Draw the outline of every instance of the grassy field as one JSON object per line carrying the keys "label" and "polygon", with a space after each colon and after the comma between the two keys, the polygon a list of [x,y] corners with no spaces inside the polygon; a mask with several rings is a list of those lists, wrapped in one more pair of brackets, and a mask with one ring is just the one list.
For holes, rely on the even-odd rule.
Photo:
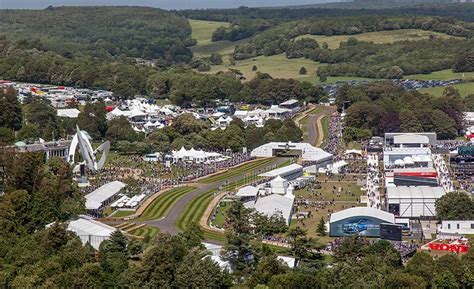
{"label": "grassy field", "polygon": [[323,130],[323,141],[321,145],[322,149],[323,148],[327,145],[329,133],[328,129],[329,125],[329,118],[328,116],[324,116],[321,120],[321,122]]}
{"label": "grassy field", "polygon": [[[471,83],[467,83],[452,85],[457,89],[458,89],[460,94],[465,97],[466,96],[470,94],[474,94],[474,82],[469,82]],[[445,89],[445,87],[433,87],[435,88],[431,88],[421,89],[420,92],[427,93],[436,96],[442,96],[443,92]]]}
{"label": "grassy field", "polygon": [[302,226],[308,230],[308,235],[312,237],[316,237],[320,239],[320,241],[327,242],[332,238],[327,237],[323,238],[318,237],[316,233],[316,228],[322,216],[328,222],[328,216],[331,212],[335,212],[355,206],[365,206],[366,204],[360,204],[358,201],[363,192],[357,184],[355,180],[339,182],[337,178],[333,177],[328,179],[328,182],[323,182],[327,177],[319,177],[318,179],[321,183],[321,188],[313,191],[305,188],[305,189],[295,191],[296,198],[304,198],[308,200],[317,201],[323,200],[328,201],[334,200],[335,204],[326,206],[325,208],[306,207],[300,206],[299,211],[310,211],[313,217],[299,220],[292,220],[291,227]]}
{"label": "grassy field", "polygon": [[[320,84],[319,78],[316,74],[316,70],[320,64],[311,60],[303,58],[289,59],[286,58],[285,54],[277,54],[279,55],[265,56],[260,56],[240,61],[236,61],[236,65],[231,65],[226,61],[221,65],[212,66],[210,73],[216,73],[220,71],[227,71],[230,69],[236,69],[243,73],[246,80],[250,80],[254,78],[256,72],[267,73],[276,78],[291,78],[303,81],[307,81],[316,84]],[[338,81],[359,80],[370,80],[369,78],[353,77],[328,77],[326,83],[333,83]],[[307,70],[307,75],[300,75],[299,72],[302,66]],[[253,66],[257,66],[257,71],[252,71]]]}
{"label": "grassy field", "polygon": [[203,45],[211,43],[211,38],[214,31],[221,27],[228,27],[230,23],[226,22],[209,21],[203,20],[199,20],[189,19],[189,22],[192,28],[192,38],[196,39],[199,45]]}
{"label": "grassy field", "polygon": [[408,75],[403,78],[407,79],[426,80],[434,80],[432,79],[441,80],[450,80],[455,79],[470,80],[474,81],[474,72],[456,73],[451,70],[451,69],[448,69],[444,70],[433,72],[429,74],[422,74]]}
{"label": "grassy field", "polygon": [[[209,204],[212,200],[214,196],[217,192],[213,189],[202,194],[194,199],[188,204],[183,213],[178,220],[176,224],[176,227],[181,230],[184,230],[189,227],[192,223],[198,224],[206,209]],[[225,240],[224,235],[219,233],[215,232],[208,231],[203,229],[205,238],[214,240],[219,242],[223,242]]]}
{"label": "grassy field", "polygon": [[[319,78],[316,73],[319,63],[303,58],[291,59],[287,59],[284,54],[269,56],[260,56],[250,59],[240,61],[236,61],[235,65],[230,65],[229,55],[233,53],[235,46],[247,43],[250,38],[240,40],[235,42],[225,41],[211,42],[212,33],[218,28],[222,26],[226,27],[230,24],[226,22],[221,22],[198,20],[189,20],[192,28],[192,37],[198,40],[198,44],[190,49],[196,57],[201,57],[208,56],[213,53],[220,53],[223,57],[224,63],[221,65],[212,66],[210,73],[216,73],[220,71],[229,71],[229,69],[235,69],[241,71],[246,80],[251,80],[255,75],[256,71],[252,71],[253,66],[257,66],[257,72],[268,73],[275,78],[291,78],[316,84],[320,84]],[[330,49],[334,49],[338,48],[341,41],[345,41],[350,37],[354,37],[362,41],[371,41],[375,43],[392,43],[396,41],[428,39],[431,35],[438,37],[447,38],[452,37],[446,34],[414,29],[407,29],[405,30],[399,30],[365,33],[357,35],[317,36],[319,35],[304,35],[297,38],[312,38],[321,43],[324,42],[328,43]],[[454,79],[459,79],[474,80],[474,73],[465,73],[463,78],[463,73],[454,73],[450,70],[444,70],[430,74],[410,75],[404,78],[421,80],[430,79],[437,79],[441,80]],[[328,77],[326,83],[332,83],[340,81],[356,80],[363,81],[373,79],[358,77]],[[305,67],[307,71],[307,75],[300,75],[299,71],[301,67]]]}
{"label": "grassy field", "polygon": [[[248,80],[252,79],[255,76],[256,72],[268,73],[275,78],[296,78],[302,80],[308,79],[308,81],[316,77],[316,70],[320,63],[304,58],[290,59],[286,58],[285,54],[277,54],[279,55],[265,56],[260,56],[253,58],[240,61],[236,61],[236,65],[230,66],[228,62],[226,62],[222,65],[213,66],[210,72],[215,73],[221,71],[227,71],[229,68],[236,69],[242,72],[244,77]],[[303,66],[307,71],[307,75],[300,75],[299,72]],[[252,71],[253,66],[257,66],[257,71]]]}
{"label": "grassy field", "polygon": [[149,226],[145,226],[131,231],[129,233],[136,236],[139,236],[147,238],[151,238],[155,236],[159,233],[159,229],[154,227]]}
{"label": "grassy field", "polygon": [[334,36],[312,35],[303,35],[296,38],[299,39],[304,38],[308,38],[315,39],[321,45],[325,41],[330,49],[335,49],[339,48],[340,42],[345,41],[351,37],[355,38],[361,41],[371,42],[380,44],[387,43],[392,43],[398,41],[427,39],[431,36],[442,38],[449,38],[453,37],[446,34],[428,31],[417,29],[406,29],[404,30],[398,30],[386,31],[372,32],[360,34],[352,35],[338,35]]}
{"label": "grassy field", "polygon": [[219,206],[217,212],[216,211],[216,216],[212,222],[212,225],[222,228],[225,222],[227,212],[230,207],[230,203],[224,203],[224,204]]}
{"label": "grassy field", "polygon": [[234,42],[228,41],[224,41],[212,42],[211,39],[213,32],[220,27],[226,27],[230,24],[226,22],[221,22],[198,20],[194,20],[190,19],[189,21],[192,29],[192,37],[196,39],[198,43],[195,46],[191,47],[194,56],[199,57],[209,56],[213,53],[218,53],[222,55],[225,62],[228,63],[230,58],[227,56],[233,52],[236,45],[243,44],[249,41],[249,39],[244,39]]}
{"label": "grassy field", "polygon": [[114,214],[110,216],[116,218],[121,218],[129,216],[135,213],[133,212],[135,211],[123,210],[119,210]]}
{"label": "grassy field", "polygon": [[187,186],[175,188],[157,197],[150,206],[149,206],[138,220],[151,220],[158,219],[166,215],[170,209],[181,197],[195,189],[194,187]]}

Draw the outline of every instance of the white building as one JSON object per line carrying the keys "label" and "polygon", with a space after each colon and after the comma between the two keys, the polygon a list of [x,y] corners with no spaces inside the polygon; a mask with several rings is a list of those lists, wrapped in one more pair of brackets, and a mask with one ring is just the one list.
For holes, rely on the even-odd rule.
{"label": "white building", "polygon": [[67,230],[71,231],[77,234],[83,244],[89,243],[94,249],[98,250],[101,243],[105,240],[109,239],[110,235],[118,229],[115,228],[100,222],[96,221],[91,218],[84,216],[80,216],[77,220],[71,221],[68,224]]}
{"label": "white building", "polygon": [[279,176],[288,180],[292,180],[302,176],[303,172],[303,166],[302,166],[298,164],[292,164],[287,166],[279,168],[263,173],[258,176],[263,177],[267,177],[274,178],[278,176]]}
{"label": "white building", "polygon": [[284,195],[277,194],[273,194],[266,196],[258,198],[255,204],[254,208],[260,213],[270,216],[277,214],[281,214],[285,221],[288,226],[291,221],[292,211],[293,213],[294,195],[289,190],[288,193]]}
{"label": "white building", "polygon": [[427,217],[434,217],[436,214],[435,201],[445,194],[444,188],[438,187],[423,187],[419,186],[415,187],[399,186],[396,187],[387,187],[386,202],[388,212],[395,214],[398,217],[412,218]]}
{"label": "white building", "polygon": [[74,108],[70,109],[57,109],[57,116],[60,117],[73,118],[77,118],[80,112],[78,109]]}
{"label": "white building", "polygon": [[454,221],[442,221],[442,222],[438,227],[438,234],[441,238],[454,237],[458,237],[468,235],[473,235],[474,233],[474,220],[464,221],[452,220]]}
{"label": "white building", "polygon": [[270,142],[254,149],[251,153],[251,156],[256,157],[272,157],[280,152],[295,151],[300,154],[303,160],[306,161],[315,162],[319,164],[331,164],[333,159],[333,155],[319,148],[317,148],[308,143],[276,142]]}
{"label": "white building", "polygon": [[126,184],[119,181],[114,181],[106,184],[100,187],[94,191],[90,193],[85,196],[86,202],[86,208],[89,214],[96,216],[99,216],[107,205],[111,204],[118,196],[121,190],[126,187]]}

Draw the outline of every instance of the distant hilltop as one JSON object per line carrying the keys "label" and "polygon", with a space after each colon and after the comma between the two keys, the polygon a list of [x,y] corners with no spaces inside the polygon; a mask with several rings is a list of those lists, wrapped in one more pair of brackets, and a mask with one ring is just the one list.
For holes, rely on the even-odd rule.
{"label": "distant hilltop", "polygon": [[442,3],[474,3],[474,0],[355,0],[352,2],[357,3],[380,3],[399,4],[421,4]]}

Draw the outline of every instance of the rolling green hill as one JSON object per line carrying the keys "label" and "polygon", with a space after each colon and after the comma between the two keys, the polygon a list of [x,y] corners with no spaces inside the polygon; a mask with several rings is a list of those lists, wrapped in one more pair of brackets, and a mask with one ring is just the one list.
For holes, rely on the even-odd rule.
{"label": "rolling green hill", "polygon": [[4,35],[9,39],[20,42],[25,48],[33,48],[50,50],[60,53],[65,56],[91,55],[97,57],[117,56],[123,54],[130,57],[136,57],[148,59],[156,59],[160,58],[174,62],[186,62],[191,59],[192,53],[186,46],[191,45],[191,28],[187,20],[173,13],[159,9],[135,7],[61,7],[42,10],[2,10],[0,20],[0,36]]}
{"label": "rolling green hill", "polygon": [[335,49],[339,48],[339,44],[344,41],[347,41],[350,37],[355,38],[360,41],[372,42],[379,44],[388,43],[392,43],[397,41],[414,40],[427,39],[431,37],[440,38],[444,39],[454,37],[449,35],[442,33],[435,32],[418,29],[405,29],[401,30],[394,30],[371,32],[361,34],[351,35],[337,35],[333,36],[315,35],[303,35],[296,38],[297,39],[306,38],[310,38],[315,40],[321,44],[325,41],[330,49]]}

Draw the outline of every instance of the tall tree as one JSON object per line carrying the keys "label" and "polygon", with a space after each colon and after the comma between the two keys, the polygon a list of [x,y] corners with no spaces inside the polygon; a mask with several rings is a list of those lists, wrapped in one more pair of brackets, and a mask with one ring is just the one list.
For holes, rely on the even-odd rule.
{"label": "tall tree", "polygon": [[14,88],[8,87],[10,88],[0,88],[0,108],[1,106],[0,115],[0,127],[5,127],[14,130],[20,130],[22,123],[22,111],[20,103],[17,97],[17,93]]}
{"label": "tall tree", "polygon": [[470,220],[474,219],[474,201],[466,193],[458,192],[451,192],[444,195],[436,201],[436,215],[439,220]]}

